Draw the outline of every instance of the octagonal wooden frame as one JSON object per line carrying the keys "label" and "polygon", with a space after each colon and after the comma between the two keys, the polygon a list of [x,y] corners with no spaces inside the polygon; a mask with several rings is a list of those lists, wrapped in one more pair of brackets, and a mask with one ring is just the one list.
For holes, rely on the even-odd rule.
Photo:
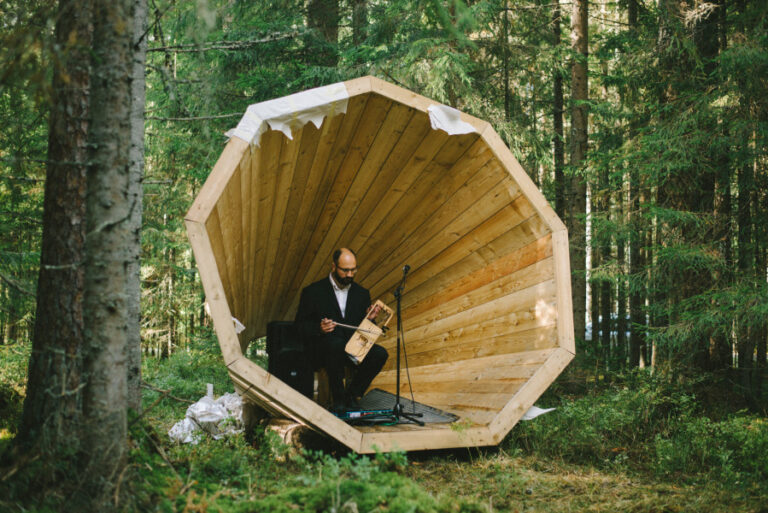
{"label": "octagonal wooden frame", "polygon": [[[256,142],[232,136],[184,219],[223,357],[236,389],[245,399],[329,435],[358,453],[493,445],[499,443],[575,356],[567,230],[490,124],[461,112],[459,122],[469,133],[453,135],[434,127],[430,108],[439,103],[371,76],[343,82],[347,98],[342,111],[328,115],[320,127],[293,122],[290,139],[282,132],[267,129]],[[348,425],[244,356],[248,342],[265,334],[267,321],[293,319],[301,288],[327,274],[331,251],[343,245],[358,251],[360,281],[388,303],[404,262],[413,268],[404,300],[405,336],[415,399],[460,416],[458,423],[357,427]],[[394,356],[372,386],[395,392]],[[381,342],[394,355],[393,335]],[[238,335],[234,318],[246,327]],[[401,393],[410,390],[404,375]]]}

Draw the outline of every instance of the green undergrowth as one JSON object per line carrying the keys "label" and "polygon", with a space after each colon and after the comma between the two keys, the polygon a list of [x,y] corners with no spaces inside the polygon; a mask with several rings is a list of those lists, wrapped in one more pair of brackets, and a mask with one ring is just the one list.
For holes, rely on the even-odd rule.
{"label": "green undergrowth", "polygon": [[18,421],[21,417],[24,391],[26,387],[26,377],[28,362],[31,351],[31,344],[6,344],[0,346],[0,445],[16,434]]}
{"label": "green undergrowth", "polygon": [[[408,463],[403,453],[381,454],[371,457],[349,453],[342,456],[310,451],[289,452],[271,432],[260,432],[253,444],[247,444],[242,436],[233,436],[221,441],[205,440],[197,445],[173,445],[169,446],[144,427],[134,434],[135,447],[131,457],[134,469],[131,481],[129,510],[166,512],[181,511],[201,511],[243,513],[258,512],[345,512],[376,511],[425,513],[486,512],[478,502],[470,499],[457,499],[449,494],[433,494],[403,473]],[[160,445],[166,445],[166,449],[158,451]]]}
{"label": "green undergrowth", "polygon": [[674,478],[692,482],[717,480],[726,486],[747,489],[761,488],[761,493],[768,491],[768,422],[766,418],[743,411],[714,415],[704,411],[704,406],[697,398],[694,385],[672,384],[667,380],[644,373],[632,373],[611,386],[577,398],[548,398],[549,406],[557,406],[556,410],[533,421],[519,423],[504,443],[507,448],[522,450],[526,453],[570,463],[589,464],[603,470],[626,470],[646,473],[662,479]]}
{"label": "green undergrowth", "polygon": [[190,401],[197,401],[206,394],[208,384],[212,384],[217,397],[234,390],[217,343],[211,332],[205,332],[204,336],[196,337],[186,349],[177,352],[167,358],[144,357],[142,368],[142,379],[145,384],[142,393],[142,403],[146,416],[150,417],[155,426],[166,431],[177,421],[183,418]]}
{"label": "green undergrowth", "polygon": [[[120,482],[118,511],[132,512],[323,512],[346,513],[377,512],[447,512],[686,511],[762,511],[768,492],[768,426],[765,418],[739,411],[707,406],[698,397],[696,387],[676,384],[644,372],[617,377],[611,385],[588,385],[574,394],[570,387],[557,382],[536,404],[541,407],[556,406],[556,411],[517,425],[499,447],[358,456],[329,443],[325,451],[299,450],[285,446],[275,433],[260,426],[247,441],[242,434],[217,441],[206,437],[197,445],[172,443],[167,434],[172,425],[183,418],[188,405],[205,394],[207,383],[213,383],[216,396],[234,390],[215,341],[210,335],[166,359],[144,358],[143,377],[148,387],[142,388],[144,413],[131,419],[129,465]],[[3,349],[0,373],[17,393],[4,407],[5,445],[10,446],[21,411],[27,354],[20,347]],[[14,511],[59,511],[57,497],[50,495],[44,505],[19,503]],[[17,475],[17,480],[35,473],[35,466],[30,464]]]}

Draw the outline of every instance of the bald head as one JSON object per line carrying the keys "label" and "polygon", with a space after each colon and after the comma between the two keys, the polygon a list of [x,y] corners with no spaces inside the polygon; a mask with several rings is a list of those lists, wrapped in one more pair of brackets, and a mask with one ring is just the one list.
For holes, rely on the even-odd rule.
{"label": "bald head", "polygon": [[354,277],[357,271],[357,264],[355,252],[347,248],[339,248],[333,254],[332,275],[338,285],[344,287],[348,286],[354,281]]}

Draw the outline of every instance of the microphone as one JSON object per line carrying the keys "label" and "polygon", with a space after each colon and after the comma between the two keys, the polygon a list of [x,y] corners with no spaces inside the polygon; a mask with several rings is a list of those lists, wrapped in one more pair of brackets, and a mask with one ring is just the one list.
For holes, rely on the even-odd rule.
{"label": "microphone", "polygon": [[403,268],[403,273],[404,275],[408,273],[410,271],[410,267],[407,263]]}

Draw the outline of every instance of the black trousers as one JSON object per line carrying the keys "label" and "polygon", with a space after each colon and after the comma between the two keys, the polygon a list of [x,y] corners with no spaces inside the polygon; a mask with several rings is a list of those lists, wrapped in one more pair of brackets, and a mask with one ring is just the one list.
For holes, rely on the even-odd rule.
{"label": "black trousers", "polygon": [[345,368],[350,367],[354,369],[353,376],[346,388],[349,393],[356,397],[362,396],[384,365],[388,357],[388,351],[379,345],[374,345],[360,364],[356,366],[345,351],[348,338],[336,336],[333,332],[321,337],[318,349],[316,362],[318,367],[325,367],[328,375],[330,392],[334,403],[340,403],[344,401],[344,384]]}

